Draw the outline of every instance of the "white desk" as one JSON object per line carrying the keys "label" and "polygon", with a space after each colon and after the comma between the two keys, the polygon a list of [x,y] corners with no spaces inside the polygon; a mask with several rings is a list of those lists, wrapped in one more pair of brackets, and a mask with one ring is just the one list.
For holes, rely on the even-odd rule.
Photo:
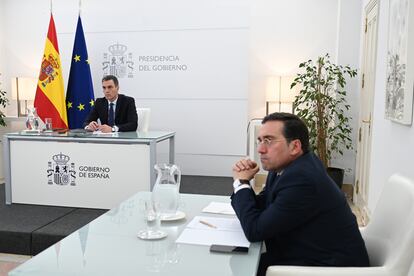
{"label": "white desk", "polygon": [[[138,203],[141,198],[149,198],[150,192],[140,192],[131,198],[39,254],[18,267],[9,273],[10,276],[29,276],[97,275],[101,276],[128,275],[141,275],[184,276],[188,275],[205,276],[226,276],[230,275],[241,276],[252,276],[256,275],[261,249],[261,243],[251,243],[248,254],[233,254],[209,253],[209,246],[178,244],[174,242],[189,221],[195,216],[200,214],[203,207],[207,206],[210,201],[228,202],[230,197],[218,196],[195,195],[181,194],[182,209],[187,215],[185,220],[162,223],[161,228],[169,233],[167,238],[157,241],[143,241],[136,237],[137,231],[145,226],[142,214],[139,210]],[[206,216],[226,217],[226,215],[207,215]]]}
{"label": "white desk", "polygon": [[[20,131],[24,129],[25,129],[25,125],[26,119],[25,117],[5,117],[4,119],[7,125],[8,126],[2,127],[0,127],[0,140],[2,139],[4,135],[8,133]],[[0,183],[4,183],[3,162],[4,161],[0,158]],[[3,156],[3,148],[1,143],[0,145],[0,155],[1,156]]]}
{"label": "white desk", "polygon": [[169,140],[169,162],[174,164],[174,132],[152,131],[148,132],[121,132],[113,135],[85,133],[70,133],[60,134],[56,133],[40,134],[16,133],[6,134],[3,138],[3,154],[7,204],[16,203],[109,209],[115,206],[138,191],[151,191],[151,185],[155,184],[156,144],[162,141]]}

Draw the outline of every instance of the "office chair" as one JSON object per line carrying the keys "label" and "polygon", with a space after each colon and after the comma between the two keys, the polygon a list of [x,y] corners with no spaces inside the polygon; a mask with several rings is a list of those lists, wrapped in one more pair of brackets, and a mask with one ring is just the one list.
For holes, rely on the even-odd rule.
{"label": "office chair", "polygon": [[[367,226],[360,229],[366,245],[370,261],[370,267],[318,267],[296,266],[270,266],[267,270],[266,276],[291,276],[295,275],[318,276],[375,276],[407,276],[414,259],[414,182],[407,178],[397,174],[393,174],[384,186],[376,207]],[[414,275],[412,268],[410,274]]]}
{"label": "office chair", "polygon": [[150,114],[150,108],[137,108],[138,120],[138,131],[147,132],[149,128]]}

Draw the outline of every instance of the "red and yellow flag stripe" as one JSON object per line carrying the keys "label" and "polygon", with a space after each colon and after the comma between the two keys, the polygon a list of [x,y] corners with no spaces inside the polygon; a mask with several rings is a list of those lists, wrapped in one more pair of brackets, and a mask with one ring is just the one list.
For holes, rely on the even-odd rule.
{"label": "red and yellow flag stripe", "polygon": [[56,31],[52,13],[51,14],[45,48],[44,51],[35,98],[34,105],[40,118],[45,122],[45,118],[52,118],[53,126],[55,128],[67,128],[68,126],[65,102],[63,77],[62,72],[62,68],[58,46]]}

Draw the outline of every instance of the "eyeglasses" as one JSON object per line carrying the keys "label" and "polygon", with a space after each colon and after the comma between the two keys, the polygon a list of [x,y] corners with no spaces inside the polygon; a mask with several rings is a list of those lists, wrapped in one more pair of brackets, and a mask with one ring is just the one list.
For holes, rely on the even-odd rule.
{"label": "eyeglasses", "polygon": [[270,147],[273,143],[278,142],[284,140],[282,139],[276,139],[268,138],[264,138],[261,140],[262,139],[258,139],[257,138],[256,143],[257,148],[260,145],[264,145],[266,147]]}

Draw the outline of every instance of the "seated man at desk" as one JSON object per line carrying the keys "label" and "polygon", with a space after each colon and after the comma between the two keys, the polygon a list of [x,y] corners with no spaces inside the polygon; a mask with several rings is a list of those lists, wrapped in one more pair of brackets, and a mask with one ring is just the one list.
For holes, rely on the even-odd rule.
{"label": "seated man at desk", "polygon": [[[119,94],[119,83],[117,78],[112,75],[108,75],[102,78],[102,85],[104,96],[105,97],[96,99],[94,106],[87,118],[84,124],[85,128],[92,131],[101,131],[106,133],[110,132],[127,131],[136,131],[138,119],[134,98]],[[100,124],[96,121],[100,119]]]}
{"label": "seated man at desk", "polygon": [[264,117],[258,137],[258,150],[263,169],[269,171],[264,190],[257,196],[251,188],[249,182],[259,170],[258,164],[248,159],[242,159],[233,166],[234,190],[232,197],[232,205],[240,221],[247,239],[252,242],[259,242],[264,241],[266,245],[266,253],[262,253],[257,275],[265,275],[267,267],[271,265],[335,266],[369,266],[369,261],[365,245],[357,225],[356,219],[347,203],[344,195],[328,175],[320,160],[314,153],[309,151],[309,135],[307,127],[301,119],[295,115],[286,113],[274,113]]}

